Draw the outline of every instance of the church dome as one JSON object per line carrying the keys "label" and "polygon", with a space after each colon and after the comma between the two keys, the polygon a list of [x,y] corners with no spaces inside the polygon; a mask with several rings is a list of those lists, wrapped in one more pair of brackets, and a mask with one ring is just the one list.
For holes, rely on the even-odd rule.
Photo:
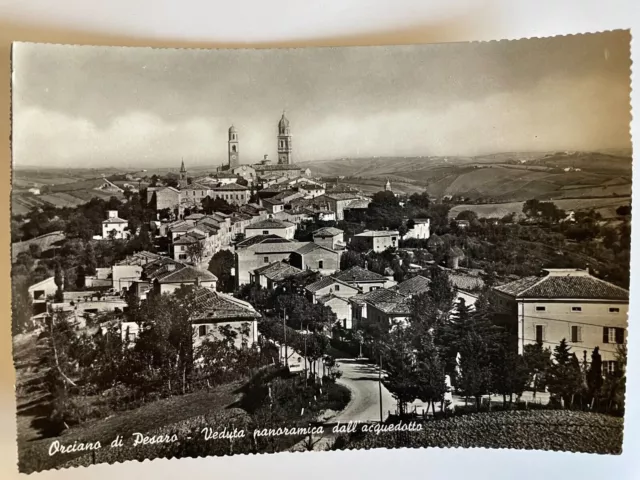
{"label": "church dome", "polygon": [[234,125],[231,125],[230,129],[229,127],[229,133],[237,133],[237,130]]}
{"label": "church dome", "polygon": [[278,125],[281,129],[290,127],[289,126],[289,121],[286,117],[284,111]]}

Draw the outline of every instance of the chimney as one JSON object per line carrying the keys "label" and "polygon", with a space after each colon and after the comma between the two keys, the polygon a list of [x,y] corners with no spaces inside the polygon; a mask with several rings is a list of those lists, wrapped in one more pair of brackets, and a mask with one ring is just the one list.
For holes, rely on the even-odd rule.
{"label": "chimney", "polygon": [[118,211],[116,210],[109,210],[108,213],[108,218],[117,218],[118,216]]}
{"label": "chimney", "polygon": [[172,263],[167,265],[167,271],[175,271],[175,264]]}
{"label": "chimney", "polygon": [[267,159],[268,161],[268,154],[265,154],[263,159],[266,161]]}

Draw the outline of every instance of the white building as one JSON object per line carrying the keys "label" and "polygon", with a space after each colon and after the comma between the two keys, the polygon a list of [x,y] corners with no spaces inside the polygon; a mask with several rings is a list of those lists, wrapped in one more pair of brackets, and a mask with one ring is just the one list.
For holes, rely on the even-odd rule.
{"label": "white building", "polygon": [[414,224],[413,228],[408,231],[404,237],[404,239],[414,238],[417,239],[429,239],[430,235],[430,219],[414,219]]}
{"label": "white building", "polygon": [[118,212],[115,210],[109,210],[108,213],[108,218],[102,222],[102,239],[110,239],[112,234],[114,239],[124,239],[127,235],[126,230],[128,227],[128,221],[118,217]]}

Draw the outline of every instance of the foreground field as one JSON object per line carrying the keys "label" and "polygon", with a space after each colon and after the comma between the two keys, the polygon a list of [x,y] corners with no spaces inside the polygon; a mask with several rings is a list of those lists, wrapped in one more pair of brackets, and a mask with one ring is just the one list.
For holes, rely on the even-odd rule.
{"label": "foreground field", "polygon": [[[606,454],[618,454],[622,453],[623,422],[622,418],[593,413],[563,410],[538,410],[483,413],[468,415],[433,421],[425,423],[422,432],[412,432],[355,434],[346,444],[346,449],[441,447],[534,449]],[[335,449],[340,449],[336,443]]]}
{"label": "foreground field", "polygon": [[[600,213],[604,219],[612,219],[616,217],[615,211],[617,207],[624,205],[628,205],[631,201],[630,197],[619,197],[566,199],[552,200],[559,208],[569,212],[571,210],[576,211],[593,209]],[[525,202],[510,202],[506,203],[487,204],[477,205],[458,205],[452,208],[449,213],[449,218],[455,218],[460,212],[468,210],[476,213],[481,218],[501,218],[512,213],[517,215],[522,214],[522,208]]]}

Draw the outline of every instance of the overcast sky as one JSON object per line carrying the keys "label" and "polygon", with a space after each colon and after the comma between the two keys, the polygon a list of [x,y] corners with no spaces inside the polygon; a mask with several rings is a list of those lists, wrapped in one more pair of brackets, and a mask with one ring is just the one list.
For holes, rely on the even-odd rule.
{"label": "overcast sky", "polygon": [[284,108],[292,126],[294,161],[371,156],[470,155],[516,151],[579,150],[630,148],[630,36],[627,31],[515,41],[415,46],[269,50],[183,50],[17,44],[13,52],[13,142],[15,166],[103,167],[173,167],[183,158],[188,166],[219,165],[227,160],[227,130],[232,123],[239,131],[241,163],[255,163],[265,154],[276,158],[277,123]]}

